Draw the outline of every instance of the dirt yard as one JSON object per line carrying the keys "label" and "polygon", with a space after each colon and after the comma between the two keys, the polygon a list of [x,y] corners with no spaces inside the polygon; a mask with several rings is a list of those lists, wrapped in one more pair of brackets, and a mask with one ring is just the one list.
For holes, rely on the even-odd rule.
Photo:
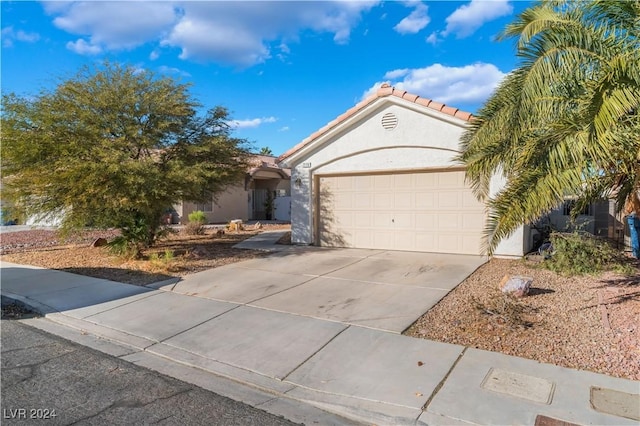
{"label": "dirt yard", "polygon": [[217,234],[218,228],[208,228],[204,235],[193,236],[177,231],[151,249],[146,251],[142,259],[124,259],[110,253],[106,247],[91,247],[92,242],[98,238],[108,239],[118,234],[114,231],[94,231],[78,234],[71,238],[61,239],[55,231],[45,230],[35,230],[11,233],[0,234],[0,259],[9,262],[39,266],[136,285],[145,285],[173,277],[181,276],[256,257],[265,256],[264,252],[249,250],[234,249],[233,245],[265,230],[289,229],[290,225],[265,224],[261,229],[254,229],[250,224],[240,231],[227,231],[222,235]]}
{"label": "dirt yard", "polygon": [[[598,276],[564,277],[542,268],[537,264],[522,260],[494,259],[481,267],[415,323],[404,333],[410,336],[457,344],[531,359],[567,367],[592,371],[640,381],[640,274],[628,277],[608,272]],[[504,295],[500,290],[500,282],[505,275],[532,277],[533,281],[529,296],[517,299]]]}
{"label": "dirt yard", "polygon": [[[495,259],[481,267],[406,331],[406,335],[468,346],[523,357],[566,367],[582,369],[640,381],[640,271],[631,277],[607,273],[598,276],[564,277],[541,268],[535,262]],[[1,260],[46,267],[138,285],[144,285],[174,276],[182,276],[206,269],[265,255],[261,252],[233,249],[234,244],[262,231],[251,229],[217,235],[215,229],[208,229],[205,235],[195,237],[177,233],[145,254],[143,259],[127,261],[111,255],[105,247],[92,248],[90,243],[99,237],[112,238],[113,232],[92,232],[76,235],[73,239],[60,240],[53,231],[30,231],[2,234],[0,245]],[[533,277],[531,294],[519,300],[501,294],[499,283],[505,275]],[[289,225],[266,225],[263,229],[289,229]],[[281,242],[287,243],[286,235]]]}

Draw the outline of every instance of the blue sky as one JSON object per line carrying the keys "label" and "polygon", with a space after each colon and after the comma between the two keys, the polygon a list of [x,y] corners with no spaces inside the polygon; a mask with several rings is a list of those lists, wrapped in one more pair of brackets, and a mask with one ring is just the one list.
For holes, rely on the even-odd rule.
{"label": "blue sky", "polygon": [[256,148],[268,146],[276,156],[283,153],[370,94],[385,81],[399,88],[471,112],[478,109],[503,77],[516,66],[514,41],[495,42],[495,35],[532,2],[501,0],[441,1],[360,1],[279,1],[189,2],[171,1],[1,2],[2,60],[1,67],[2,91],[28,95],[54,88],[59,78],[72,75],[83,65],[109,61],[127,64],[194,84],[190,91],[207,109],[221,104],[231,110],[235,136],[250,140]]}

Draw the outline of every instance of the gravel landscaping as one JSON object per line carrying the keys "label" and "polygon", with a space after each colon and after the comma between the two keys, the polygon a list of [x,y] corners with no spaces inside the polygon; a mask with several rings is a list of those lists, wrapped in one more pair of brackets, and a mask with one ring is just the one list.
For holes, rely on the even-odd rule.
{"label": "gravel landscaping", "polygon": [[146,285],[173,277],[178,277],[231,263],[257,257],[265,256],[265,252],[249,250],[234,249],[233,245],[264,230],[289,229],[291,225],[264,224],[261,229],[253,229],[248,225],[245,230],[226,232],[221,235],[217,232],[224,227],[208,227],[204,235],[186,235],[179,228],[166,239],[161,240],[154,248],[145,251],[143,259],[125,259],[111,254],[106,247],[91,247],[91,243],[98,237],[109,238],[117,235],[117,231],[92,231],[79,234],[72,239],[61,239],[54,230],[36,230],[8,233],[0,235],[0,252],[3,261],[44,267],[136,285]]}
{"label": "gravel landscaping", "polygon": [[[640,381],[640,269],[630,277],[609,272],[595,276],[566,277],[541,268],[535,261],[494,259],[482,266],[404,332],[409,336],[445,342],[518,356],[567,367],[592,371]],[[267,255],[263,252],[233,249],[232,245],[264,230],[277,229],[288,230],[290,225],[266,225],[261,229],[250,229],[221,235],[212,227],[203,236],[189,236],[178,232],[148,251],[143,259],[127,260],[111,255],[105,247],[92,248],[90,243],[99,237],[112,238],[116,231],[96,231],[78,234],[72,238],[61,240],[54,231],[38,230],[0,234],[0,260],[46,267],[138,285],[145,285],[171,277],[180,276],[247,259]],[[534,279],[529,296],[517,299],[504,295],[499,286],[504,276],[524,276]],[[279,243],[288,244],[290,236],[285,235]]]}
{"label": "gravel landscaping", "polygon": [[[625,276],[609,272],[596,276],[565,277],[541,268],[534,263],[521,260],[493,259],[476,271],[408,329],[406,335],[462,345],[531,359],[566,367],[587,370],[640,381],[640,274]],[[502,294],[499,284],[505,275],[531,277],[533,281],[529,296],[518,299]]]}

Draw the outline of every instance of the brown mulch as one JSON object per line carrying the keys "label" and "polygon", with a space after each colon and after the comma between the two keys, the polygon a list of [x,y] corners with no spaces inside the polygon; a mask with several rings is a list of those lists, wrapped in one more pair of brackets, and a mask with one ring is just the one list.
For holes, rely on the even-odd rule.
{"label": "brown mulch", "polygon": [[[145,285],[171,278],[184,276],[193,273],[252,258],[266,256],[265,252],[250,250],[234,249],[233,245],[265,230],[282,229],[290,229],[289,225],[263,225],[261,229],[253,229],[248,225],[245,230],[228,232],[218,236],[216,228],[208,228],[204,235],[192,236],[178,232],[161,241],[151,249],[145,251],[143,259],[124,259],[110,253],[107,247],[91,247],[91,243],[99,236],[110,238],[110,236],[96,232],[85,238],[77,239],[79,243],[60,245],[60,239],[54,231],[46,231],[36,230],[2,234],[1,248],[6,254],[1,255],[1,260],[14,263],[39,266],[136,285]],[[30,235],[35,242],[29,243]],[[46,241],[47,235],[51,241]],[[13,243],[21,240],[19,244]]]}
{"label": "brown mulch", "polygon": [[64,236],[54,230],[34,229],[34,230],[15,232],[9,232],[0,234],[0,254],[5,254],[21,252],[37,249],[71,244],[84,245],[90,244],[98,238],[110,239],[120,234],[118,230],[89,230],[77,232]]}
{"label": "brown mulch", "polygon": [[[640,381],[640,272],[633,276],[627,277],[609,272],[596,276],[565,277],[520,260],[493,259],[475,272],[410,327],[405,333],[410,336],[434,340],[508,354],[566,367],[587,370]],[[505,275],[532,277],[533,281],[530,295],[520,299],[504,295],[498,286]]]}

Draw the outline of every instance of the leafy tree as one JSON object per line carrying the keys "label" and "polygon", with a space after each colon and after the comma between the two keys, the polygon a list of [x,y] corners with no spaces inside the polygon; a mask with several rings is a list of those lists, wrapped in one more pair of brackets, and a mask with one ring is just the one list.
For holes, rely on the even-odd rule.
{"label": "leafy tree", "polygon": [[272,150],[268,147],[264,147],[260,149],[259,154],[262,155],[272,156],[273,155]]}
{"label": "leafy tree", "polygon": [[62,229],[67,231],[87,226],[120,228],[127,250],[138,255],[143,248],[153,245],[161,228],[161,218],[165,210],[181,200],[202,201],[240,179],[246,169],[247,151],[244,140],[231,137],[226,108],[215,107],[200,117],[195,110],[200,106],[189,94],[188,85],[127,66],[106,63],[98,68],[84,68],[75,76],[61,83],[52,91],[44,91],[34,97],[20,97],[13,94],[3,95],[2,130],[2,147],[3,195],[11,198],[29,214],[37,217],[56,216],[62,218]]}
{"label": "leafy tree", "polygon": [[[500,240],[508,236],[521,225],[534,222],[560,204],[567,195],[577,196],[582,205],[602,197],[617,195],[619,209],[630,194],[640,188],[640,1],[594,0],[582,2],[566,1],[541,1],[518,16],[502,33],[500,39],[516,39],[519,66],[507,76],[479,112],[462,139],[462,153],[459,158],[467,167],[467,174],[479,199],[487,200],[490,211],[486,231],[488,252],[492,252]],[[489,194],[489,180],[496,174],[506,177],[507,185],[497,194]]]}

